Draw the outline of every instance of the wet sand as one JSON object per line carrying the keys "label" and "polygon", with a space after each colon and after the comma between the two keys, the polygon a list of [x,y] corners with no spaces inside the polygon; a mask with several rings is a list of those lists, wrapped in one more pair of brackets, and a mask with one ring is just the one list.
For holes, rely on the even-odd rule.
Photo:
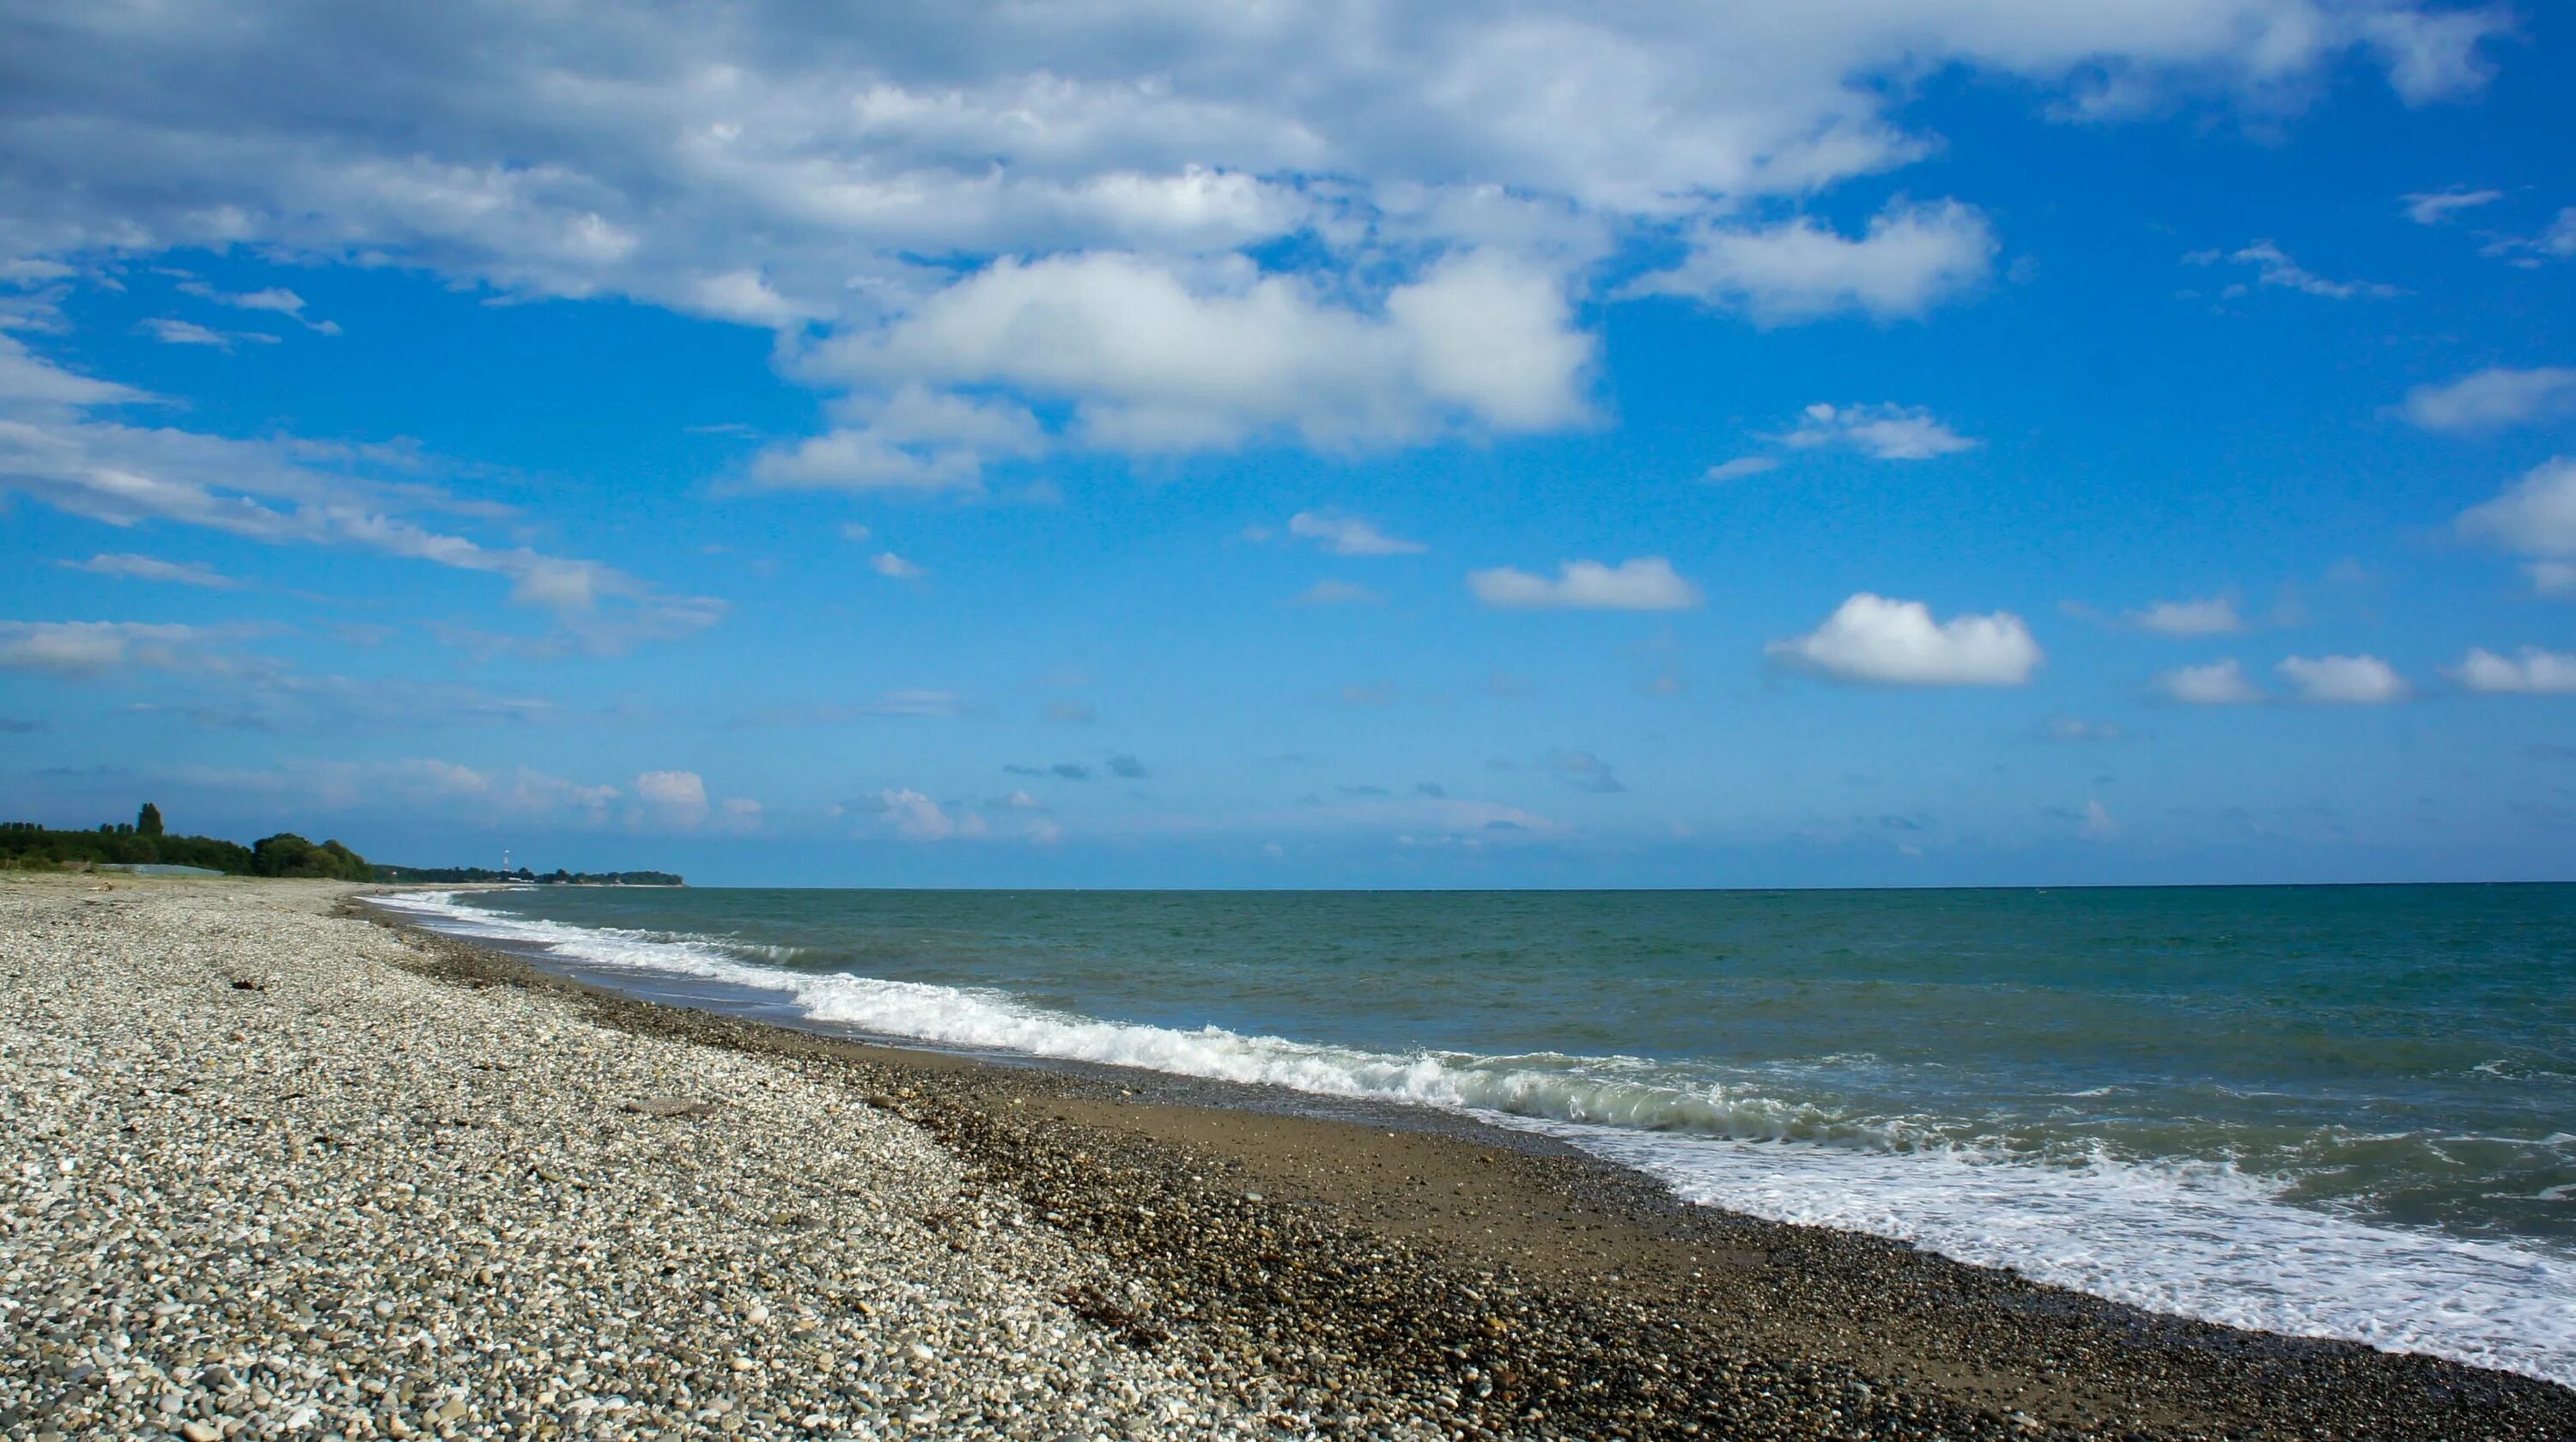
{"label": "wet sand", "polygon": [[863,1044],[610,992],[551,975],[516,957],[417,932],[427,973],[458,985],[559,993],[611,1028],[821,1066],[875,1108],[917,1124],[1017,1202],[1139,1284],[1094,1312],[1135,1346],[1276,1378],[1324,1428],[1367,1435],[1404,1417],[1462,1436],[1870,1438],[2576,1439],[2576,1392],[2533,1379],[2348,1343],[2289,1338],[2166,1317],[1865,1236],[1769,1222],[1679,1203],[1652,1181],[1543,1138],[1418,1109],[1350,1103],[1106,1067],[1044,1067]]}

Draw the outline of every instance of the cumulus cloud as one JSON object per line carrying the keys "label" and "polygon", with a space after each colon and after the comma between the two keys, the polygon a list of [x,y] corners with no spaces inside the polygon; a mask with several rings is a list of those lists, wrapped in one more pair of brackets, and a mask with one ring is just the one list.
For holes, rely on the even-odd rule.
{"label": "cumulus cloud", "polygon": [[2576,694],[2576,653],[2554,652],[2526,645],[2509,658],[2481,648],[2473,648],[2448,674],[2461,688],[2480,693],[2545,695]]}
{"label": "cumulus cloud", "polygon": [[970,811],[960,815],[953,815],[925,794],[908,788],[887,788],[874,795],[871,808],[884,824],[905,839],[928,842],[978,838],[988,834],[989,828],[983,817]]}
{"label": "cumulus cloud", "polygon": [[2576,459],[2556,456],[2533,467],[2504,493],[2463,513],[2454,523],[2463,536],[2536,559],[2528,571],[2536,588],[2547,594],[2563,593],[2576,583],[2576,568],[2568,558],[2576,558]]}
{"label": "cumulus cloud", "polygon": [[2161,635],[2176,637],[2194,637],[2238,633],[2246,627],[2231,597],[2218,596],[2204,599],[2180,601],[2158,601],[2142,609],[2129,612],[2125,618],[2130,625]]}
{"label": "cumulus cloud", "polygon": [[1229,263],[1186,274],[1140,256],[1098,253],[1001,261],[930,297],[882,329],[832,340],[814,352],[810,373],[857,384],[899,381],[951,386],[998,385],[1072,406],[1076,438],[1093,447],[1149,454],[1221,450],[1274,434],[1337,450],[1425,440],[1455,427],[1503,432],[1543,431],[1579,422],[1590,413],[1582,388],[1596,343],[1576,327],[1560,279],[1504,256],[1479,253],[1458,256],[1390,292],[1373,311],[1339,303],[1306,278]]}
{"label": "cumulus cloud", "polygon": [[1782,443],[1800,450],[1834,445],[1855,450],[1873,459],[1884,461],[1915,461],[1933,459],[1975,448],[1980,442],[1957,434],[1924,409],[1890,404],[1837,406],[1826,402],[1806,406],[1796,427],[1781,437]]}
{"label": "cumulus cloud", "polygon": [[1708,223],[1689,234],[1689,255],[1679,267],[1643,277],[1628,288],[1632,295],[1680,295],[1744,309],[1758,324],[1781,325],[1850,311],[1883,320],[1919,317],[1938,304],[1968,292],[1986,279],[1998,244],[1985,217],[1972,207],[1950,200],[1931,205],[1895,204],[1878,214],[1861,237],[1851,239],[1807,216],[1764,228]]}
{"label": "cumulus cloud", "polygon": [[1300,512],[1291,517],[1287,529],[1291,535],[1316,541],[1326,550],[1336,555],[1361,557],[1420,553],[1428,549],[1421,543],[1387,535],[1371,523],[1363,519],[1310,512]]}
{"label": "cumulus cloud", "polygon": [[2021,617],[2008,612],[1962,616],[1936,623],[1927,604],[1861,592],[1849,597],[1815,632],[1771,643],[1767,650],[1775,661],[1846,681],[1883,686],[2023,685],[2045,658]]}
{"label": "cumulus cloud", "polygon": [[2184,258],[2189,264],[2214,265],[2222,261],[2254,268],[2256,285],[2285,289],[2320,298],[2337,300],[2394,298],[2406,294],[2401,288],[2376,282],[2332,280],[2304,268],[2270,239],[2261,239],[2227,254],[2216,250],[2196,252]]}
{"label": "cumulus cloud", "polygon": [[2410,193],[2403,197],[2403,212],[2407,219],[2418,225],[2437,225],[2447,222],[2454,213],[2487,205],[2503,198],[2503,193],[2497,190],[2454,187],[2443,191]]}
{"label": "cumulus cloud", "polygon": [[632,781],[634,795],[657,822],[685,829],[694,827],[705,818],[710,803],[702,777],[694,772],[682,770],[644,771]]}
{"label": "cumulus cloud", "polygon": [[2412,694],[2411,686],[2385,661],[2370,655],[2332,655],[2316,658],[2288,657],[2276,667],[2280,675],[2289,682],[2300,699],[2309,703],[2358,705],[2381,704],[2404,700]]}
{"label": "cumulus cloud", "polygon": [[2423,429],[2448,432],[2483,432],[2576,416],[2576,367],[2544,367],[2525,369],[2491,367],[2446,384],[2418,386],[2409,392],[2399,412],[2411,423]]}
{"label": "cumulus cloud", "polygon": [[[1846,181],[1903,166],[1940,144],[1910,114],[1926,77],[1961,72],[2099,117],[2169,98],[2212,98],[2276,117],[2357,57],[2411,102],[2464,93],[2484,79],[2483,46],[2508,17],[2420,0],[2212,0],[2148,6],[2069,6],[2050,0],[1817,12],[1330,5],[1185,12],[1122,0],[1037,15],[987,4],[829,9],[464,3],[421,8],[403,27],[313,26],[298,8],[206,0],[94,0],[14,33],[12,110],[0,127],[0,254],[22,267],[205,246],[301,260],[399,264],[513,297],[618,297],[777,332],[798,373],[847,388],[858,411],[913,382],[958,401],[1001,390],[1072,427],[1049,441],[1141,452],[1211,449],[1272,435],[1336,448],[1583,424],[1592,341],[1569,308],[1567,281],[1610,256],[1676,239],[1686,255],[1646,287],[1743,309],[1765,325],[1835,313],[1916,316],[1984,279],[1997,243],[1985,217],[1957,200],[1894,203],[1853,236],[1795,209]],[[866,415],[754,465],[758,484],[960,487],[995,455],[973,442],[924,442]],[[294,290],[221,291],[189,281],[205,299],[326,329]],[[1298,257],[1265,274],[1243,258]]]}
{"label": "cumulus cloud", "polygon": [[928,573],[924,567],[905,559],[892,551],[880,552],[869,561],[870,566],[878,575],[897,580],[917,580],[926,577]]}
{"label": "cumulus cloud", "polygon": [[59,564],[68,568],[113,577],[173,583],[209,589],[236,589],[238,582],[202,565],[172,562],[152,557],[127,553],[100,553],[84,561],[64,561]]}
{"label": "cumulus cloud", "polygon": [[1677,574],[1664,557],[1643,557],[1611,566],[1586,559],[1563,562],[1554,580],[1509,567],[1472,571],[1466,579],[1470,590],[1484,605],[1509,609],[1593,609],[1666,611],[1696,608],[1702,601],[1698,588]]}
{"label": "cumulus cloud", "polygon": [[2201,665],[2180,667],[2161,673],[2155,680],[2155,689],[2171,700],[2190,705],[2238,705],[2258,703],[2267,698],[2246,678],[2239,660],[2229,658]]}

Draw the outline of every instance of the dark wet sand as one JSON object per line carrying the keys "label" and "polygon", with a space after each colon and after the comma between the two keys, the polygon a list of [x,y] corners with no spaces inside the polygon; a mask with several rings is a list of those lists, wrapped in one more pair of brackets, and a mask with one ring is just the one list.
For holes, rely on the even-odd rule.
{"label": "dark wet sand", "polygon": [[1185,1348],[1217,1370],[1257,1368],[1299,1383],[1363,1437],[1376,1419],[1432,1415],[1463,1436],[1811,1438],[2232,1438],[2426,1442],[2576,1439],[2576,1392],[2533,1379],[2347,1343],[2288,1338],[2165,1317],[1866,1236],[1769,1222],[1679,1203],[1653,1181],[1554,1142],[1417,1109],[1347,1103],[1105,1067],[1051,1068],[875,1046],[625,996],[546,974],[519,958],[423,933],[426,969],[459,984],[554,988],[616,1027],[770,1055],[840,1076],[863,1099],[922,1124],[1040,1215],[1152,1285],[1153,1304],[1097,1303],[1137,1346]]}

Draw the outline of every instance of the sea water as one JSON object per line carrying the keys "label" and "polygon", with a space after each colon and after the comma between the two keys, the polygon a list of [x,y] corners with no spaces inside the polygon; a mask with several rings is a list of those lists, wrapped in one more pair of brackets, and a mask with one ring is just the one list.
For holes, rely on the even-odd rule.
{"label": "sea water", "polygon": [[855,1034],[1421,1103],[1546,1132],[1657,1177],[1689,1201],[1900,1238],[1957,1258],[2185,1316],[2452,1357],[2576,1385],[2576,886],[2416,886],[1847,892],[1136,893],[535,888],[396,899],[434,926],[517,945],[593,978],[646,989],[683,980],[785,1020]]}

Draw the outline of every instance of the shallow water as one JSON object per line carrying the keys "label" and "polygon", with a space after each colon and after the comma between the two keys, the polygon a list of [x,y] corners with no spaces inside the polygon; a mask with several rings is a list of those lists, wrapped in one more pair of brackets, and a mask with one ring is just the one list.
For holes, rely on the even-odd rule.
{"label": "shallow water", "polygon": [[1906,1238],[1958,1257],[2190,1316],[2437,1353],[2576,1383],[2576,886],[1886,892],[1138,893],[538,889],[405,901],[440,926],[552,949],[559,961],[637,984],[680,975],[740,988],[771,1014],[858,1033],[1457,1107],[1551,1133],[1651,1173],[1691,1200]]}

